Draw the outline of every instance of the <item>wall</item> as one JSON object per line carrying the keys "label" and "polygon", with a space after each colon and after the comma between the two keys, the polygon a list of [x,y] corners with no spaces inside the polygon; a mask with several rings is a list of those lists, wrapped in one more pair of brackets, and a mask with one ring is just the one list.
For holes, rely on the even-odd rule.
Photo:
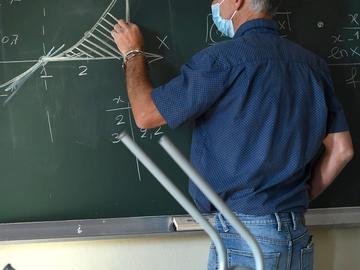
{"label": "wall", "polygon": [[[206,270],[207,255],[209,242],[208,237],[203,234],[198,234],[194,236],[179,236],[173,237],[169,236],[114,240],[67,242],[15,244],[0,244],[0,269],[10,262],[16,270],[77,270],[81,269],[92,270],[116,270],[153,270],[169,270]],[[345,270],[349,269],[353,270],[360,269],[360,228],[353,228],[349,229],[320,229],[312,230],[315,239],[316,251],[315,262],[317,270]]]}

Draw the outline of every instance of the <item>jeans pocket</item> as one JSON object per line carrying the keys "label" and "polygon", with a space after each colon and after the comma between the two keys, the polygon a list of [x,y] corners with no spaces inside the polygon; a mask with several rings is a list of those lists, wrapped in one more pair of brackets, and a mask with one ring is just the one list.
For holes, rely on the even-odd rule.
{"label": "jeans pocket", "polygon": [[[227,250],[228,256],[228,266],[231,267],[237,266],[244,267],[251,269],[255,269],[255,260],[253,255],[251,252],[247,252],[233,249],[229,249]],[[264,269],[267,270],[277,270],[278,268],[280,256],[281,253],[278,253],[274,252],[276,253],[265,253],[263,254],[264,262]]]}
{"label": "jeans pocket", "polygon": [[312,240],[308,245],[308,246],[302,249],[301,248],[300,269],[303,270],[313,270],[313,264],[314,250],[314,246],[312,242]]}

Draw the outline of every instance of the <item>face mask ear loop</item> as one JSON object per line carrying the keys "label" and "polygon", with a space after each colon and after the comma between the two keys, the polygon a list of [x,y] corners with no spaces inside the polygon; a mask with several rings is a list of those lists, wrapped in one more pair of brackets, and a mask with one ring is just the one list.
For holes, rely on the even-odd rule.
{"label": "face mask ear loop", "polygon": [[235,11],[229,20],[232,20],[238,11],[236,9]]}
{"label": "face mask ear loop", "polygon": [[225,0],[223,0],[219,3],[218,3],[220,7],[222,5]]}

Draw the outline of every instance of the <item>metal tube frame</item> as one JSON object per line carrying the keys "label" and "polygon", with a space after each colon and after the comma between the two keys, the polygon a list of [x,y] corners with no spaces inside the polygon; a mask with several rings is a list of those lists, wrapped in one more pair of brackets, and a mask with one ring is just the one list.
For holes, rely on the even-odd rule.
{"label": "metal tube frame", "polygon": [[199,211],[190,201],[171,181],[145,153],[132,139],[125,131],[120,135],[120,139],[125,145],[137,158],[153,175],[162,185],[176,200],[200,225],[210,237],[214,243],[216,248],[219,260],[219,270],[226,270],[227,266],[226,251],[219,235],[216,231],[211,225],[202,215]]}
{"label": "metal tube frame", "polygon": [[[199,224],[208,234],[213,241],[216,248],[219,259],[219,269],[226,270],[227,266],[226,251],[219,235],[215,230],[190,201],[186,197],[142,150],[130,137],[125,131],[120,135],[120,139],[126,146],[158,180],[166,189]],[[256,240],[235,216],[222,200],[201,176],[181,154],[166,136],[163,136],[160,141],[160,144],[175,161],[185,173],[189,175],[204,194],[234,227],[237,231],[249,245],[254,254],[256,267],[257,270],[264,270],[264,264],[261,250]],[[244,269],[236,266],[232,268],[237,270]]]}

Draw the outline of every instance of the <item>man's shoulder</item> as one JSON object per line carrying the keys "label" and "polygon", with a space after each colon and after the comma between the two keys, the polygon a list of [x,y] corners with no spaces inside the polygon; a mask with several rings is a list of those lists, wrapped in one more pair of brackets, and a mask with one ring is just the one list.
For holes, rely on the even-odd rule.
{"label": "man's shoulder", "polygon": [[232,53],[241,50],[241,46],[234,40],[226,40],[211,45],[203,49],[196,54],[194,58],[200,59],[200,58],[204,59],[208,59],[215,64],[224,68],[231,67],[240,64],[244,61],[242,56],[238,54],[235,55]]}
{"label": "man's shoulder", "polygon": [[262,61],[278,61],[292,63],[301,63],[317,69],[328,70],[328,64],[322,57],[311,51],[300,44],[280,36],[268,35],[255,35],[251,36],[249,35],[233,41],[220,43],[218,48],[212,52],[216,55],[220,52],[227,52],[231,61],[235,58],[240,58],[242,63]]}
{"label": "man's shoulder", "polygon": [[250,36],[245,36],[239,38],[223,41],[207,47],[197,53],[193,58],[198,62],[206,62],[211,64],[220,66],[224,68],[229,67],[233,67],[236,65],[246,65],[250,63],[268,61],[279,61],[291,63],[301,63],[318,70],[328,71],[328,63],[321,57],[297,43],[282,37]]}
{"label": "man's shoulder", "polygon": [[226,57],[227,53],[225,52],[229,51],[229,41],[223,41],[225,42],[220,42],[213,45],[207,47],[203,49],[198,52],[191,58],[190,63],[194,63],[202,65],[208,65],[215,66],[223,68],[227,68],[232,67],[234,63],[229,61],[227,61]]}
{"label": "man's shoulder", "polygon": [[286,47],[288,52],[290,52],[289,56],[290,60],[292,60],[296,62],[303,62],[312,66],[312,67],[319,68],[327,69],[329,64],[325,61],[326,60],[314,52],[295,42],[287,39],[283,38],[283,41]]}

